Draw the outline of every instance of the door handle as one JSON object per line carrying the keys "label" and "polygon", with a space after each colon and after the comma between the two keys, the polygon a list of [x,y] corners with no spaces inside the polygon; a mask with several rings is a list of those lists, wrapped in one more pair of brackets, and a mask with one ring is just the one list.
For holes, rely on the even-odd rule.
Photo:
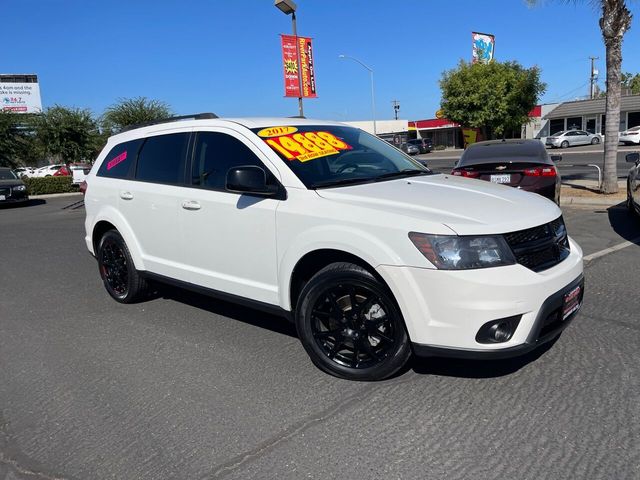
{"label": "door handle", "polygon": [[134,197],[132,193],[127,191],[122,191],[124,192],[120,192],[120,198],[124,200],[132,200]]}
{"label": "door handle", "polygon": [[182,204],[182,208],[186,210],[198,210],[202,207],[201,206],[197,201],[183,201]]}

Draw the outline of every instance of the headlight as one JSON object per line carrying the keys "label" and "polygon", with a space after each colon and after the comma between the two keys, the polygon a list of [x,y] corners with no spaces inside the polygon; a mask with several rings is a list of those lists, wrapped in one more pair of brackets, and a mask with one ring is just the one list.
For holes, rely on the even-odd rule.
{"label": "headlight", "polygon": [[24,185],[18,185],[13,187],[12,187],[14,191],[24,191],[26,190],[26,186]]}
{"label": "headlight", "polygon": [[475,269],[511,265],[516,263],[513,253],[502,236],[458,236],[432,235],[414,232],[410,232],[409,237],[412,242],[425,257],[439,269],[452,270]]}

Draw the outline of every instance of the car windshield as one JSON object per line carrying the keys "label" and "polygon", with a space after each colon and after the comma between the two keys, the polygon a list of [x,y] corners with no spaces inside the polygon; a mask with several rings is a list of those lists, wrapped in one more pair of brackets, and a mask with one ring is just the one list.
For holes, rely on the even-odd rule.
{"label": "car windshield", "polygon": [[629,128],[628,131],[633,131],[631,132],[640,131],[640,126],[634,126],[636,127]]}
{"label": "car windshield", "polygon": [[311,189],[381,181],[417,175],[429,175],[431,171],[384,141],[359,129],[350,127],[319,125],[304,125],[261,128],[253,130],[289,167],[304,184]]}
{"label": "car windshield", "polygon": [[13,180],[17,179],[17,178],[14,173],[10,170],[0,170],[0,180]]}

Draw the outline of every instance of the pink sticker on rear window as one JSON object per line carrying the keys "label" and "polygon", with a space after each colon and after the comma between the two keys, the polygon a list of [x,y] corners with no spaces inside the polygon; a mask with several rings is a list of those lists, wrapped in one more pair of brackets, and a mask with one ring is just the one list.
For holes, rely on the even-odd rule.
{"label": "pink sticker on rear window", "polygon": [[125,160],[126,160],[127,156],[127,151],[124,151],[124,152],[114,158],[108,162],[107,166],[107,170],[111,169]]}

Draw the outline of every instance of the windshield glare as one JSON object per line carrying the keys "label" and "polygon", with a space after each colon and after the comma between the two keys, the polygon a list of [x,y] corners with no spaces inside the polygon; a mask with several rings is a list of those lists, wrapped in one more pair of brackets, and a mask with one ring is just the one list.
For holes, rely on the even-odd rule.
{"label": "windshield glare", "polygon": [[0,180],[13,180],[17,179],[17,178],[14,173],[10,170],[0,170]]}
{"label": "windshield glare", "polygon": [[350,127],[319,125],[320,126],[304,126],[252,129],[289,167],[304,184],[308,188],[314,188],[378,181],[406,176],[432,173],[428,169],[385,141],[356,128]]}

